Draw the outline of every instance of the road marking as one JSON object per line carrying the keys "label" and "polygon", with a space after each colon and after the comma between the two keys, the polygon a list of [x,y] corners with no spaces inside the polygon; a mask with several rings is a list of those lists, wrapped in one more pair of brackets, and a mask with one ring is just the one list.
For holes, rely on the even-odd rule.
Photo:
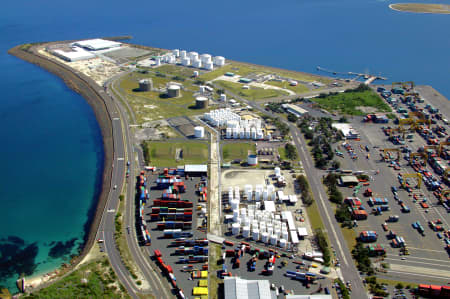
{"label": "road marking", "polygon": [[121,119],[116,117],[114,118],[112,119],[114,120],[119,120]]}
{"label": "road marking", "polygon": [[[407,260],[403,261],[408,263],[423,264],[433,266],[433,265],[436,266],[446,266],[441,264],[436,264],[425,261],[415,261],[407,258]],[[385,260],[391,260],[395,261],[400,262],[400,260],[391,258],[385,258]]]}
{"label": "road marking", "polygon": [[[407,259],[412,262],[414,262],[414,259],[422,260],[426,260],[435,261],[441,263],[450,263],[450,261],[447,261],[438,259],[422,258],[409,255]],[[391,254],[386,255],[389,257],[394,257],[400,258],[399,256]],[[441,264],[440,264],[441,266],[443,265]],[[394,258],[390,258],[392,259]]]}
{"label": "road marking", "polygon": [[123,161],[125,159],[122,157],[116,159],[119,161]]}
{"label": "road marking", "polygon": [[428,249],[420,248],[412,247],[408,246],[408,249],[411,249],[421,251],[425,251],[436,252],[443,253],[446,251],[440,250],[436,250]]}
{"label": "road marking", "polygon": [[115,211],[115,209],[108,209],[107,212],[110,213],[114,213]]}
{"label": "road marking", "polygon": [[433,275],[425,273],[421,274],[422,273],[416,273],[421,271],[410,272],[398,271],[389,270],[387,273],[396,273],[415,276],[427,277],[431,277],[441,279],[448,279],[448,277],[442,276]]}

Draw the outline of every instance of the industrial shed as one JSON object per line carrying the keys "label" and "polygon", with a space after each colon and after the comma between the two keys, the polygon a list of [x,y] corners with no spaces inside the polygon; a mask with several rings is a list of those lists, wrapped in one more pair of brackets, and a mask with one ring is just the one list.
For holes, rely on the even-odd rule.
{"label": "industrial shed", "polygon": [[184,169],[184,173],[187,175],[192,176],[203,176],[207,174],[207,165],[205,164],[193,164],[189,165],[185,165]]}
{"label": "industrial shed", "polygon": [[339,179],[339,184],[342,186],[348,186],[352,185],[354,186],[358,184],[359,182],[359,181],[356,176],[350,175],[346,176],[341,176]]}
{"label": "industrial shed", "polygon": [[277,297],[273,291],[273,296],[270,288],[270,284],[268,280],[250,280],[242,279],[238,277],[225,277],[224,284],[225,298],[230,299],[274,299]]}

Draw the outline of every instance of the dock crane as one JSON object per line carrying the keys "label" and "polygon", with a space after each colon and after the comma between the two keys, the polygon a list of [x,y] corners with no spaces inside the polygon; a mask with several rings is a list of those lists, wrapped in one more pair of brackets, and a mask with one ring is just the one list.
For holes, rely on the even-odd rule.
{"label": "dock crane", "polygon": [[423,160],[424,166],[426,166],[428,158],[428,154],[425,152],[413,152],[415,153],[410,153],[409,158],[409,164],[412,165],[412,163],[415,157],[421,157]]}
{"label": "dock crane", "polygon": [[396,152],[397,153],[397,157],[396,161],[400,161],[400,150],[397,148],[387,148],[383,149],[383,151],[384,156],[383,154],[384,161],[385,160],[389,159],[388,153],[392,152]]}
{"label": "dock crane", "polygon": [[405,173],[407,174],[402,174],[403,179],[402,183],[402,187],[405,188],[406,186],[406,179],[409,178],[416,178],[417,180],[417,188],[419,188],[420,189],[422,181],[422,175],[419,173]]}

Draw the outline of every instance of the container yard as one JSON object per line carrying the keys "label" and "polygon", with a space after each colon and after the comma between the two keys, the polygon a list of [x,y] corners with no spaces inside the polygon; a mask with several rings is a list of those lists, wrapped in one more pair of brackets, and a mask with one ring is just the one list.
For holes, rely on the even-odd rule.
{"label": "container yard", "polygon": [[[356,175],[365,174],[369,180],[359,180],[340,189],[350,210],[354,224],[355,236],[362,241],[373,242],[366,245],[375,258],[379,252],[386,254],[383,262],[389,263],[390,268],[386,270],[376,263],[380,276],[417,282],[447,282],[450,277],[450,228],[449,214],[450,210],[449,155],[448,114],[450,110],[448,101],[441,103],[435,100],[435,95],[425,87],[415,88],[412,82],[396,83],[392,86],[379,86],[377,91],[393,109],[396,119],[387,121],[382,115],[370,114],[363,118],[354,118],[351,125],[360,133],[359,140],[347,140],[334,146],[342,169],[346,169]],[[367,233],[372,230],[376,230],[376,235]]]}
{"label": "container yard", "polygon": [[174,294],[181,298],[190,297],[194,295],[201,298],[207,298],[208,244],[206,237],[206,222],[207,182],[206,177],[198,176],[191,176],[184,172],[184,168],[165,168],[157,169],[153,167],[147,167],[148,170],[142,171],[137,180],[137,197],[139,204],[137,225],[141,234],[139,238],[141,245],[148,249],[149,255],[163,276],[171,285]]}

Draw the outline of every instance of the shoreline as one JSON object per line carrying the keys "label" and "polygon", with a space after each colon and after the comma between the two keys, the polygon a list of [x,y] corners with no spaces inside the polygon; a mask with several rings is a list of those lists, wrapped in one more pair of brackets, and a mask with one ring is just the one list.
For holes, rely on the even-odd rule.
{"label": "shoreline", "polygon": [[[55,61],[51,61],[37,53],[36,48],[44,44],[51,44],[51,42],[31,45],[24,48],[24,45],[19,45],[7,51],[9,54],[40,67],[61,79],[71,89],[82,96],[82,97],[90,106],[93,110],[102,135],[103,155],[103,172],[101,176],[101,185],[88,213],[91,216],[84,226],[89,228],[84,237],[80,254],[71,260],[67,267],[62,266],[48,273],[29,277],[32,283],[36,283],[40,285],[48,281],[51,276],[55,277],[51,273],[59,273],[73,269],[80,263],[89,252],[95,241],[97,232],[108,197],[111,184],[112,174],[112,167],[114,148],[112,130],[112,118],[108,111],[106,94],[102,95],[103,88],[97,85],[93,80],[82,74],[76,73],[64,65]],[[31,283],[26,280],[26,286]]]}
{"label": "shoreline", "polygon": [[[424,14],[450,14],[450,10],[444,8],[445,5],[450,7],[449,5],[445,4],[435,4],[429,3],[431,4],[417,3],[394,3],[388,5],[391,10],[401,12],[415,13]],[[408,7],[416,7],[420,5],[425,7],[420,8],[419,7],[417,11]],[[434,9],[438,9],[438,11],[425,11],[423,10],[428,8],[427,7],[432,10]],[[439,8],[431,8],[431,6],[436,6],[438,5],[442,6]],[[396,6],[407,6],[404,8],[396,8]]]}

